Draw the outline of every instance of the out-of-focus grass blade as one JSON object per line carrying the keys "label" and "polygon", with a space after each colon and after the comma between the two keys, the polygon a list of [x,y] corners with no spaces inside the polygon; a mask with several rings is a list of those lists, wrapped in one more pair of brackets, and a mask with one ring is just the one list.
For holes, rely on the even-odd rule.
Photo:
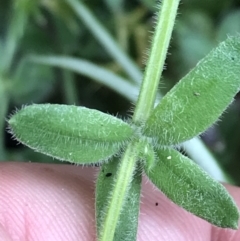
{"label": "out-of-focus grass blade", "polygon": [[2,67],[3,71],[7,72],[11,66],[14,55],[18,47],[19,43],[19,41],[22,37],[26,28],[29,15],[33,12],[36,7],[36,3],[38,3],[34,0],[20,0],[18,1],[14,1],[12,6],[13,10],[6,38],[5,43],[3,55],[4,55],[4,61],[2,65]]}
{"label": "out-of-focus grass blade", "polygon": [[105,28],[94,16],[90,11],[82,2],[83,1],[75,0],[65,0],[73,9],[76,13],[77,15],[84,23],[89,29],[95,37],[101,44],[105,49],[119,64],[122,67],[129,77],[137,83],[141,83],[140,82],[142,78],[142,74],[138,67],[136,65],[123,51],[118,45],[111,35],[108,32]]}
{"label": "out-of-focus grass blade", "polygon": [[46,65],[50,65],[55,67],[64,68],[75,72],[91,78],[98,82],[107,86],[123,96],[135,102],[137,98],[138,92],[138,87],[131,83],[127,80],[119,76],[108,70],[98,66],[88,61],[77,58],[68,57],[60,56],[34,56],[30,58],[30,60],[37,63]]}

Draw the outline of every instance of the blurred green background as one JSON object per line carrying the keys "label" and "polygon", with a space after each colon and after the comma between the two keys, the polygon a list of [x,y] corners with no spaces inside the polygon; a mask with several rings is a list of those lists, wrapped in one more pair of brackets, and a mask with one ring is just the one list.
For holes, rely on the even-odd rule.
{"label": "blurred green background", "polygon": [[[57,162],[57,161],[26,148],[14,141],[6,130],[6,117],[25,104],[40,103],[56,103],[80,105],[123,117],[128,117],[131,112],[136,94],[135,90],[139,84],[150,44],[156,9],[156,2],[152,0],[125,1],[121,0],[90,0],[86,1],[72,0],[0,0],[0,160],[44,162]],[[240,33],[240,0],[182,0],[162,80],[160,86],[161,92],[165,93],[203,57],[221,41],[229,35]],[[236,100],[226,112],[219,122],[202,135],[202,138],[226,172],[230,174],[236,183],[240,185],[240,98],[236,95]],[[46,57],[39,58],[40,54]]]}

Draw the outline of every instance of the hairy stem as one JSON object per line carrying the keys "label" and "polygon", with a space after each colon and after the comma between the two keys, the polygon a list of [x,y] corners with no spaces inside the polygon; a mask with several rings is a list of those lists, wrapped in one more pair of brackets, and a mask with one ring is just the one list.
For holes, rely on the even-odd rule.
{"label": "hairy stem", "polygon": [[127,149],[122,158],[120,162],[119,168],[115,182],[113,188],[112,195],[110,199],[111,200],[108,207],[103,225],[103,229],[100,235],[100,241],[110,241],[114,240],[115,231],[123,204],[128,193],[133,176],[136,165],[137,159],[135,148],[134,144],[130,144]]}
{"label": "hairy stem", "polygon": [[[175,19],[177,12],[177,8],[180,0],[164,0],[156,28],[149,60],[148,63],[141,88],[139,97],[133,118],[133,122],[140,122],[147,119],[153,107],[156,97],[157,89],[161,73],[162,73],[163,67],[167,52]],[[137,144],[130,143],[121,160],[117,177],[114,185],[112,194],[109,205],[106,211],[106,216],[102,227],[103,227],[100,237],[100,241],[112,241],[114,238],[115,231],[123,204],[128,192],[134,173],[137,160],[138,149]]]}
{"label": "hairy stem", "polygon": [[138,122],[145,121],[149,116],[152,110],[153,109],[159,82],[163,69],[172,32],[177,12],[177,10],[180,0],[164,0],[160,10],[159,17],[157,23],[152,45],[149,58],[144,75],[140,93],[137,103],[133,118],[133,122]]}

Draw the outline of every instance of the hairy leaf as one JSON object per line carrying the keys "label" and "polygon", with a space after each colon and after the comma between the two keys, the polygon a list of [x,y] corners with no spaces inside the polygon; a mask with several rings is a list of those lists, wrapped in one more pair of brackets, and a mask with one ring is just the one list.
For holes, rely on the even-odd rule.
{"label": "hairy leaf", "polygon": [[202,218],[219,227],[237,229],[238,227],[239,212],[233,200],[224,187],[219,183],[213,179],[191,160],[181,154],[177,151],[172,149],[161,149],[156,153],[159,159],[156,165],[150,171],[146,166],[145,170],[150,180],[171,200],[188,211]]}
{"label": "hairy leaf", "polygon": [[30,147],[38,151],[56,158],[58,159],[76,163],[94,163],[108,158],[116,153],[128,140],[132,136],[133,132],[130,126],[126,123],[119,119],[99,111],[82,107],[52,104],[42,104],[40,105],[33,105],[25,107],[10,118],[9,125],[17,140]]}
{"label": "hairy leaf", "polygon": [[214,50],[208,55],[174,87],[168,93],[154,110],[147,121],[145,126],[144,133],[148,136],[155,137],[158,144],[165,145],[177,144],[185,141],[201,133],[213,124],[232,101],[235,95],[239,91],[240,85],[240,36],[229,38],[223,42]]}
{"label": "hairy leaf", "polygon": [[[131,241],[136,240],[138,221],[139,208],[139,204],[141,184],[141,173],[139,168],[135,174],[130,187],[128,194],[125,199],[124,205],[121,212],[118,222],[114,237],[114,240],[118,241],[122,240],[127,241]],[[107,206],[110,201],[114,180],[115,180],[119,163],[117,159],[115,159],[103,165],[100,171],[97,182],[96,191],[96,213],[97,225],[98,237],[100,236],[102,225],[106,214],[105,210]]]}

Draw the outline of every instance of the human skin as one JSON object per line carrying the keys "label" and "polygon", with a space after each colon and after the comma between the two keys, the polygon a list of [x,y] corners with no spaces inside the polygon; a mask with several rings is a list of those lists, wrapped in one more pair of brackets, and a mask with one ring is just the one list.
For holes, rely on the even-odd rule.
{"label": "human skin", "polygon": [[[4,162],[0,164],[0,241],[91,241],[96,240],[95,233],[94,208],[94,180],[96,180],[98,168],[65,165],[43,164]],[[225,229],[214,227],[205,221],[187,212],[171,202],[144,177],[143,182],[140,215],[137,241],[153,241],[157,240],[166,241],[240,241],[240,231]],[[240,188],[226,185],[228,190],[235,200],[240,207]]]}

